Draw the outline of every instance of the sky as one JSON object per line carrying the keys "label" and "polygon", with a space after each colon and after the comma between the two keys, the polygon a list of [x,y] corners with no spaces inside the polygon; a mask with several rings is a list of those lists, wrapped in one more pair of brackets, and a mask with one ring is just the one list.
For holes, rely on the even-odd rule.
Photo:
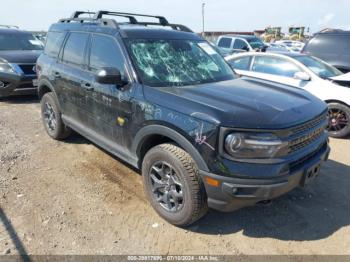
{"label": "sky", "polygon": [[198,32],[202,32],[202,3],[205,2],[205,31],[251,31],[259,29],[263,29],[267,26],[282,26],[285,33],[289,25],[304,25],[310,28],[310,32],[316,32],[327,27],[350,30],[349,12],[350,8],[350,0],[205,0],[130,0],[0,0],[2,2],[0,12],[0,24],[16,25],[27,30],[47,30],[51,24],[62,18],[69,17],[74,10],[106,10],[161,15],[166,17],[170,22],[183,24]]}

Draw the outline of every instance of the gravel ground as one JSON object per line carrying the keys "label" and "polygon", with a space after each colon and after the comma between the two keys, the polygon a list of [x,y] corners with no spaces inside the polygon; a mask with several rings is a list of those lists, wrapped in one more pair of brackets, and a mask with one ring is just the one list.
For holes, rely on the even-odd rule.
{"label": "gravel ground", "polygon": [[350,254],[350,139],[331,140],[332,153],[329,160],[322,168],[321,176],[307,189],[297,189],[266,206],[259,206],[243,209],[233,213],[221,213],[212,211],[203,219],[186,229],[177,228],[165,222],[155,213],[145,199],[140,176],[137,172],[76,134],[66,142],[58,142],[51,139],[46,135],[41,122],[38,101],[34,98],[14,98],[0,101],[0,254],[15,254],[22,253],[38,255],[53,254],[188,254],[218,254]]}

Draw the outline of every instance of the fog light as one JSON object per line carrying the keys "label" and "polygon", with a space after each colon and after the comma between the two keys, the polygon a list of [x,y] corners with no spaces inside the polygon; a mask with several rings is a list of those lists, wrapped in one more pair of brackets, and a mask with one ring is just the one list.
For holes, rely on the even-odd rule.
{"label": "fog light", "polygon": [[0,82],[0,88],[4,88],[5,87],[5,83],[1,81]]}

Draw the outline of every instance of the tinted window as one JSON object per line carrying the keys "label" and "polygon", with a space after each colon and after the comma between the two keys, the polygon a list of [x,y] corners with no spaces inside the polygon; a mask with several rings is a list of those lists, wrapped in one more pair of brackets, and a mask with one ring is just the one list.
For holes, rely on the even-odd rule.
{"label": "tinted window", "polygon": [[256,37],[251,37],[253,38],[248,38],[247,40],[250,45],[253,49],[260,49],[264,47],[265,45],[260,39]]}
{"label": "tinted window", "polygon": [[121,51],[119,47],[113,38],[107,37],[106,36],[94,35],[91,47],[90,60],[90,66],[94,71],[103,67],[113,67],[118,69],[122,72],[124,72],[125,62]]}
{"label": "tinted window", "polygon": [[47,39],[45,47],[45,52],[47,55],[56,57],[58,54],[61,46],[64,39],[64,33],[62,32],[49,32],[47,36]]}
{"label": "tinted window", "polygon": [[335,47],[335,43],[332,38],[326,35],[320,35],[310,40],[305,49],[307,52],[316,53],[335,53],[336,49]]}
{"label": "tinted window", "polygon": [[85,48],[88,38],[89,35],[84,33],[71,33],[66,43],[64,50],[63,57],[63,61],[71,63],[80,65],[84,64],[84,56]]}
{"label": "tinted window", "polygon": [[288,77],[294,77],[295,73],[302,71],[294,64],[295,63],[290,62],[285,59],[277,57],[272,57],[256,56],[252,67],[252,71],[263,73],[276,75]]}
{"label": "tinted window", "polygon": [[219,40],[218,46],[221,47],[225,48],[229,48],[231,47],[232,39],[230,38],[224,38],[226,37],[222,38]]}
{"label": "tinted window", "polygon": [[312,54],[320,54],[325,53],[342,54],[342,55],[346,54],[350,54],[350,35],[340,34],[339,35],[335,34],[320,34],[322,35],[318,35],[309,41],[305,48],[305,51],[309,52]]}
{"label": "tinted window", "polygon": [[22,32],[15,33],[9,32],[5,32],[7,33],[1,33],[0,36],[0,50],[42,50],[43,48],[43,43],[37,39],[31,34]]}
{"label": "tinted window", "polygon": [[229,62],[233,67],[234,69],[243,70],[249,70],[250,62],[250,57],[241,57],[243,58],[233,59],[235,60],[230,60]]}
{"label": "tinted window", "polygon": [[245,41],[244,41],[240,39],[236,39],[234,42],[233,49],[241,49],[248,48],[248,47]]}

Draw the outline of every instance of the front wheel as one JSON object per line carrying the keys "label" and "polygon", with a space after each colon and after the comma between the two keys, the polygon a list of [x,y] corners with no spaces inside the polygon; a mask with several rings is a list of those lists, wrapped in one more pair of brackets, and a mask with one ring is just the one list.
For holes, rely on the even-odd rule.
{"label": "front wheel", "polygon": [[145,192],[151,204],[159,215],[172,224],[179,226],[186,226],[191,224],[199,219],[207,213],[207,198],[204,185],[199,176],[198,169],[194,161],[190,155],[182,149],[172,144],[162,144],[151,149],[144,158],[142,166],[142,172]]}
{"label": "front wheel", "polygon": [[330,136],[336,138],[342,138],[350,134],[350,108],[342,104],[336,103],[329,103],[328,106],[328,126],[327,128]]}

